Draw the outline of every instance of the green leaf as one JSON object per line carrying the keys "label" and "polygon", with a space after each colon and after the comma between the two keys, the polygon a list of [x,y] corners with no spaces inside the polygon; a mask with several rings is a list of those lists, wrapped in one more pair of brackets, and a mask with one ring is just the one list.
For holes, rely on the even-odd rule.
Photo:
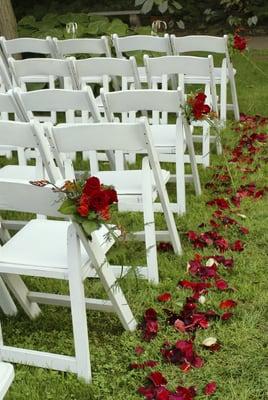
{"label": "green leaf", "polygon": [[98,228],[98,224],[94,221],[90,221],[86,220],[82,222],[82,227],[86,233],[87,235],[91,235],[92,232]]}
{"label": "green leaf", "polygon": [[146,0],[135,0],[135,6],[139,6],[143,4]]}
{"label": "green leaf", "polygon": [[149,12],[152,9],[154,2],[153,0],[146,0],[143,5],[141,9],[141,12],[145,14]]}
{"label": "green leaf", "polygon": [[168,2],[167,0],[165,1],[159,5],[158,10],[159,8],[159,10],[162,14],[166,12],[168,8]]}
{"label": "green leaf", "polygon": [[135,30],[136,33],[140,35],[151,35],[151,33],[152,27],[150,26],[139,26],[141,27],[137,27]]}
{"label": "green leaf", "polygon": [[172,5],[178,10],[182,9],[182,5],[176,1],[172,1]]}
{"label": "green leaf", "polygon": [[119,19],[115,18],[117,19],[112,20],[112,21],[109,26],[107,30],[108,33],[113,34],[111,33],[116,33],[120,36],[125,36],[128,31],[128,25],[124,23]]}
{"label": "green leaf", "polygon": [[72,200],[68,199],[66,199],[61,205],[59,209],[57,210],[61,213],[65,215],[69,215],[73,214],[76,210],[76,206],[74,204]]}
{"label": "green leaf", "polygon": [[89,23],[89,24],[86,30],[89,34],[93,35],[97,35],[99,31],[99,25],[100,25],[98,21],[93,22]]}
{"label": "green leaf", "polygon": [[102,21],[109,22],[109,18],[101,15],[91,15],[90,18],[90,22],[94,22],[97,21],[101,22]]}
{"label": "green leaf", "polygon": [[38,25],[38,24],[35,19],[35,17],[30,15],[31,16],[26,16],[21,19],[18,23],[19,26],[27,26],[36,28]]}

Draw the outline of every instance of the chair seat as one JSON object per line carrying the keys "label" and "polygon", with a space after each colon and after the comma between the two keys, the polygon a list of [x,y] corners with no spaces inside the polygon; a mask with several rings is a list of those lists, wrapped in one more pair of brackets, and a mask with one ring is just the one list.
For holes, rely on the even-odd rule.
{"label": "chair seat", "polygon": [[3,362],[0,362],[0,399],[3,399],[11,384],[14,378],[14,369],[12,365],[12,364],[7,363]]}
{"label": "chair seat", "polygon": [[0,169],[0,178],[11,179],[31,180],[35,180],[40,179],[43,177],[40,175],[38,176],[36,167],[35,166],[13,165],[8,165]]}
{"label": "chair seat", "polygon": [[[187,83],[196,83],[205,84],[209,83],[209,79],[210,80],[208,76],[200,76],[186,75],[184,78],[184,82]],[[214,77],[215,81],[216,84],[220,84],[221,80],[221,67],[215,67],[213,70]],[[229,79],[229,74],[227,69],[227,82]],[[234,76],[236,73],[236,69],[233,69],[234,72]]]}
{"label": "chair seat", "polygon": [[[0,249],[0,272],[43,277],[47,277],[59,279],[68,279],[67,250],[67,232],[70,222],[68,221],[60,221],[40,219],[34,219],[29,222],[6,243]],[[108,230],[103,225],[96,233],[97,240],[106,253],[115,241],[112,239],[108,241],[107,236]],[[84,277],[91,266],[89,258],[82,244],[81,245],[81,263]]]}
{"label": "chair seat", "polygon": [[[96,175],[104,185],[110,185],[114,186],[117,192],[119,197],[119,202],[121,196],[134,195],[142,195],[142,184],[143,170],[123,170],[121,171],[99,171]],[[161,169],[162,173],[164,182],[167,183],[170,177],[170,173],[168,171]],[[153,190],[156,190],[156,186],[152,171],[151,171],[152,177]]]}
{"label": "chair seat", "polygon": [[[150,126],[152,134],[155,147],[160,151],[170,151],[171,148],[175,149],[176,143],[176,137],[177,133],[176,129],[176,125],[172,124],[155,125],[153,124]],[[186,144],[184,139],[184,151],[186,148]]]}

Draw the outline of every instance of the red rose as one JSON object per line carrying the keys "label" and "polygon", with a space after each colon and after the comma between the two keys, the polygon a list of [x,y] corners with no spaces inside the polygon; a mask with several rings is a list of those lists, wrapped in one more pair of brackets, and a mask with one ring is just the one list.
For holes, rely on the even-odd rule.
{"label": "red rose", "polygon": [[238,50],[241,51],[245,50],[247,46],[247,42],[245,38],[242,37],[237,34],[235,34],[234,37],[233,47]]}
{"label": "red rose", "polygon": [[208,114],[211,110],[210,106],[209,106],[205,104],[203,107],[203,112],[204,114]]}
{"label": "red rose", "polygon": [[109,189],[105,190],[106,193],[109,198],[109,204],[115,203],[119,202],[118,201],[117,193],[115,189]]}
{"label": "red rose", "polygon": [[89,211],[88,206],[87,204],[84,204],[80,205],[78,208],[77,206],[77,211],[80,215],[80,216],[84,217],[88,216]]}
{"label": "red rose", "polygon": [[107,208],[109,204],[109,198],[106,193],[106,191],[95,190],[95,191],[91,193],[89,200],[89,208],[93,210],[93,211],[100,212]]}
{"label": "red rose", "polygon": [[107,221],[108,219],[109,221],[110,217],[109,207],[105,208],[102,210],[100,212],[102,218]]}
{"label": "red rose", "polygon": [[79,200],[80,207],[82,205],[88,205],[89,199],[87,195],[86,194],[82,194]]}
{"label": "red rose", "polygon": [[83,189],[83,193],[87,195],[91,195],[93,191],[99,191],[101,186],[98,178],[93,176],[93,177],[88,178]]}
{"label": "red rose", "polygon": [[204,103],[207,96],[202,92],[200,92],[196,95],[195,99],[196,101],[200,101],[200,102]]}

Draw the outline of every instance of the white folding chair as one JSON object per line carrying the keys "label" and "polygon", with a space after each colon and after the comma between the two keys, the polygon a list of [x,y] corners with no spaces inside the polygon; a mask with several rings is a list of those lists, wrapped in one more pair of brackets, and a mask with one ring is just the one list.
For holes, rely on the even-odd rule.
{"label": "white folding chair", "polygon": [[[136,61],[134,57],[130,57],[130,60],[107,57],[106,58],[100,57],[95,58],[91,58],[79,60],[74,60],[73,58],[74,69],[76,73],[80,88],[82,88],[89,84],[97,83],[107,91],[109,91],[109,83],[111,82],[111,78],[121,78],[120,86],[123,91],[132,88],[139,89],[141,86]],[[101,98],[97,96],[97,105],[102,108]],[[133,82],[130,87],[129,81]],[[118,80],[117,82],[117,89],[118,87]]]}
{"label": "white folding chair", "polygon": [[30,38],[19,38],[11,39],[7,40],[3,35],[0,39],[0,46],[7,62],[8,58],[19,54],[28,53],[43,55],[46,57],[51,57],[51,58],[55,57],[54,46],[51,37],[47,36],[46,39]]}
{"label": "white folding chair", "polygon": [[[112,35],[113,44],[115,49],[116,55],[119,58],[124,58],[128,52],[139,51],[148,51],[160,53],[166,55],[171,55],[172,53],[170,41],[168,33],[162,37],[146,35],[136,35],[130,36],[120,37],[116,34]],[[147,77],[145,72],[145,68],[142,66],[138,68],[139,75],[141,83],[147,82]]]}
{"label": "white folding chair", "polygon": [[[170,175],[167,171],[161,170],[157,154],[152,144],[152,139],[149,125],[144,121],[139,121],[131,124],[113,123],[66,124],[57,126],[47,125],[46,135],[50,142],[50,147],[53,152],[53,156],[65,179],[72,179],[75,171],[71,171],[70,160],[66,158],[62,164],[59,154],[75,151],[101,150],[106,151],[143,151],[149,156],[144,158],[142,170],[101,171],[96,174],[104,184],[113,185],[119,194],[119,211],[142,211],[144,220],[144,233],[139,233],[135,237],[145,240],[147,267],[138,267],[138,274],[157,284],[159,280],[157,259],[156,236],[159,236],[160,240],[170,240],[177,255],[182,251],[173,215],[170,209],[169,201],[165,185]],[[163,232],[156,232],[154,218],[153,203],[159,195],[168,230]],[[115,273],[120,275],[123,271],[121,266],[113,266]],[[53,175],[53,163],[48,165]],[[127,272],[128,268],[122,268]]]}
{"label": "white folding chair", "polygon": [[[16,57],[19,55],[27,53],[28,58],[30,53],[35,56],[38,54],[39,58],[41,56],[52,58],[55,57],[54,46],[51,37],[47,36],[46,39],[30,38],[17,38],[8,40],[4,37],[0,37],[0,47],[2,50],[3,55],[5,64],[11,80],[14,79],[8,62],[8,58],[12,57]],[[37,81],[36,80],[35,72],[33,75],[28,77],[28,82],[36,82],[40,82],[40,76]],[[43,78],[42,83],[47,81]]]}
{"label": "white folding chair", "polygon": [[[174,85],[174,81],[179,83],[179,85],[185,96],[185,81],[188,76],[197,76],[201,77],[208,76],[209,78],[208,82],[204,86],[203,90],[207,96],[207,102],[215,113],[218,113],[216,87],[213,72],[213,56],[203,57],[179,56],[166,56],[154,58],[151,58],[145,55],[144,60],[149,87],[153,89],[168,89],[169,80],[173,77],[171,81],[172,89],[175,89]],[[216,142],[217,152],[220,154],[222,150],[219,142],[214,136],[210,136],[210,125],[205,121],[196,121],[192,123],[193,127],[202,127],[202,135],[193,135],[193,140],[202,143],[202,150],[201,155],[196,155],[196,162],[204,165],[205,167],[209,166],[210,152],[210,142]],[[189,157],[185,155],[185,161],[189,163]],[[161,76],[161,82],[159,82],[159,76]],[[162,119],[167,117],[162,115]],[[200,83],[198,88],[200,90]]]}
{"label": "white folding chair", "polygon": [[107,36],[103,36],[100,38],[82,38],[68,39],[60,40],[55,37],[54,36],[53,41],[55,48],[56,53],[58,58],[63,58],[67,56],[76,56],[81,54],[90,56],[103,55],[107,57],[111,57],[111,52]]}
{"label": "white folding chair", "polygon": [[[228,36],[219,37],[204,35],[198,35],[179,37],[174,36],[176,35],[171,35],[171,42],[173,53],[176,55],[181,55],[182,53],[195,52],[199,51],[211,53],[218,53],[224,55],[221,66],[214,68],[215,83],[220,85],[220,117],[222,121],[226,121],[227,108],[233,110],[235,119],[239,121],[239,108],[235,80],[236,71],[233,67],[229,54],[228,47]],[[186,83],[207,83],[209,78],[208,76],[202,77],[193,75],[186,78]],[[227,87],[228,81],[230,85],[232,99],[232,104],[227,104]]]}
{"label": "white folding chair", "polygon": [[[18,88],[15,88],[12,93],[23,112],[25,120],[28,121],[33,118],[35,118],[37,112],[37,120],[40,112],[53,112],[55,117],[51,122],[56,123],[58,119],[58,112],[61,113],[60,121],[68,123],[81,122],[85,123],[91,121],[98,122],[102,119],[98,108],[96,104],[94,96],[89,86],[85,86],[83,90],[71,90],[55,89],[39,90],[28,92],[24,92]],[[99,170],[98,159],[101,157],[93,151],[88,152],[83,154],[83,157],[90,160],[90,169],[92,174]],[[108,153],[108,159],[112,156]],[[113,159],[109,161],[113,164]],[[105,159],[107,162],[107,157]],[[73,153],[72,156],[74,158]]]}
{"label": "white folding chair", "polygon": [[[3,400],[14,378],[14,369],[12,365],[12,364],[1,362],[0,363],[0,400]],[[0,337],[1,335],[1,325],[0,327]]]}
{"label": "white folding chair", "polygon": [[3,93],[11,88],[12,88],[12,83],[9,71],[8,72],[7,66],[1,54],[2,54],[0,50],[0,93]]}
{"label": "white folding chair", "polygon": [[[43,138],[43,136],[38,137],[38,131],[42,128],[33,120],[30,122],[6,121],[0,121],[0,143],[5,146],[12,146],[15,148],[20,148],[22,152],[26,151],[30,149],[31,154],[35,155],[36,165],[34,166],[30,166],[25,164],[13,165],[6,165],[0,169],[0,179],[13,179],[32,180],[43,179],[47,176],[42,159],[47,159],[39,153],[43,151],[44,146],[40,147],[40,142]],[[33,153],[32,150],[33,149],[38,150]]]}
{"label": "white folding chair", "polygon": [[[77,84],[73,70],[71,59],[66,59],[62,60],[58,59],[36,59],[16,60],[12,58],[9,58],[9,63],[14,79],[14,86],[19,86],[22,90],[27,91],[27,83],[32,83],[33,81],[32,76],[35,75],[35,83],[42,82],[46,82],[49,89],[55,89],[57,80],[62,87],[66,89],[77,89]],[[48,117],[40,115],[38,120],[42,121],[53,120],[53,123],[56,123],[56,116],[52,110]]]}
{"label": "white folding chair", "polygon": [[73,72],[71,59],[63,59],[65,60],[55,59],[37,58],[21,60],[16,60],[11,57],[8,60],[12,74],[14,78],[15,86],[18,86],[27,91],[26,83],[33,82],[32,77],[34,73],[35,77],[35,82],[45,82],[49,84],[49,88],[55,88],[55,80],[58,78],[63,78],[64,82],[64,88],[69,89],[75,89],[77,85]]}
{"label": "white folding chair", "polygon": [[[22,121],[24,120],[22,111],[13,97],[10,91],[8,93],[4,92],[0,94],[0,120],[18,119]],[[0,148],[1,154],[7,157],[11,157],[13,151],[17,151],[18,155],[18,159],[19,165],[25,165],[26,161],[24,152],[21,148],[17,148],[12,145],[5,145],[5,147],[3,143],[0,143]]]}
{"label": "white folding chair", "polygon": [[[119,114],[131,112],[130,118],[133,122],[133,113],[144,113],[152,111],[152,118],[151,129],[153,137],[153,142],[158,152],[160,161],[175,163],[176,170],[176,174],[171,176],[171,180],[176,182],[176,203],[171,203],[172,211],[180,214],[185,212],[186,208],[186,199],[185,180],[193,180],[195,189],[197,195],[201,194],[201,188],[194,150],[191,131],[188,123],[184,117],[181,111],[184,101],[181,91],[165,90],[149,90],[142,90],[115,92],[108,93],[102,92],[103,102],[108,121],[114,121],[114,114]],[[192,172],[192,176],[186,176],[184,166],[184,153],[187,144]],[[159,117],[159,112],[166,112],[176,117],[176,124],[171,124],[163,123]],[[118,154],[116,160],[118,169],[124,169],[124,162],[122,154]],[[161,207],[155,204],[153,209],[161,211]]]}
{"label": "white folding chair", "polygon": [[[38,307],[36,303],[49,304],[71,307],[72,320],[75,355],[71,356],[27,349],[18,348],[0,343],[0,360],[75,373],[87,382],[91,382],[91,372],[86,309],[113,312],[117,314],[124,328],[132,332],[136,327],[136,322],[125,297],[116,281],[101,245],[107,233],[107,228],[102,228],[92,233],[92,241],[88,240],[80,226],[74,222],[54,220],[43,220],[33,219],[1,247],[0,264],[0,273],[20,304],[28,313],[32,313],[34,307]],[[50,187],[42,188],[21,182],[0,180],[0,209],[23,212],[40,213],[56,218],[63,217],[58,211],[58,193],[53,192]],[[19,275],[67,280],[69,284],[69,296],[49,293],[33,292],[24,286],[24,291],[13,281],[14,277],[22,281]],[[109,299],[105,300],[85,297],[84,290],[84,281],[91,269],[95,270]]]}

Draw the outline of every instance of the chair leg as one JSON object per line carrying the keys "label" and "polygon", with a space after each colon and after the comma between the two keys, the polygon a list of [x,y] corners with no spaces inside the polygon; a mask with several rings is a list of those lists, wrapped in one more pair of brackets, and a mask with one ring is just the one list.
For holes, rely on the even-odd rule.
{"label": "chair leg", "polygon": [[204,168],[209,167],[210,163],[210,128],[208,124],[204,123],[202,129],[202,161]]}
{"label": "chair leg", "polygon": [[153,199],[152,190],[151,173],[148,158],[144,156],[142,165],[143,177],[143,208],[144,224],[145,240],[146,254],[148,274],[148,281],[158,284],[159,282],[158,264],[157,257],[156,237],[155,228],[155,223],[152,197]]}
{"label": "chair leg", "polygon": [[222,73],[220,87],[220,120],[224,122],[225,124],[227,117],[227,80],[226,71],[225,69]]}
{"label": "chair leg", "polygon": [[231,91],[232,101],[234,113],[235,120],[238,121],[240,120],[239,106],[238,101],[237,93],[235,81],[235,78],[232,64],[230,64],[228,70],[229,74],[229,78]]}
{"label": "chair leg", "polygon": [[181,124],[179,128],[177,125],[176,132],[177,130],[176,141],[176,166],[175,164],[176,170],[176,198],[178,213],[179,215],[186,212],[186,196],[185,175],[184,152],[184,140],[182,132],[183,132]]}
{"label": "chair leg", "polygon": [[[90,258],[98,276],[113,306],[114,310],[117,314],[124,328],[129,331],[133,331],[136,329],[137,323],[134,317],[126,299],[118,283],[115,278],[112,268],[108,262],[104,253],[98,242],[98,240],[93,231],[92,236],[92,241],[86,241],[84,235],[81,231],[81,227],[76,224],[76,230],[81,232],[80,237],[87,252]],[[74,227],[70,227],[70,229]]]}
{"label": "chair leg", "polygon": [[84,291],[84,287],[81,275],[80,248],[80,242],[75,231],[74,230],[68,234],[68,256],[69,278],[69,283],[70,297],[73,331],[75,352],[75,356],[77,363],[77,375],[88,383],[91,381],[91,370],[87,323],[86,307]]}
{"label": "chair leg", "polygon": [[29,301],[28,295],[29,291],[27,287],[24,283],[21,277],[17,275],[3,274],[2,273],[2,277],[4,281],[9,289],[13,294],[25,312],[31,319],[35,319],[41,312],[41,311],[37,303]]}
{"label": "chair leg", "polygon": [[190,128],[187,122],[185,120],[183,124],[184,125],[185,135],[188,150],[189,154],[194,184],[196,195],[200,195],[201,193],[201,187],[199,175],[197,165],[194,148],[192,137],[192,132],[191,134]]}
{"label": "chair leg", "polygon": [[16,315],[17,311],[17,310],[16,306],[7,289],[1,277],[0,278],[0,306],[5,314],[9,316],[11,316]]}

